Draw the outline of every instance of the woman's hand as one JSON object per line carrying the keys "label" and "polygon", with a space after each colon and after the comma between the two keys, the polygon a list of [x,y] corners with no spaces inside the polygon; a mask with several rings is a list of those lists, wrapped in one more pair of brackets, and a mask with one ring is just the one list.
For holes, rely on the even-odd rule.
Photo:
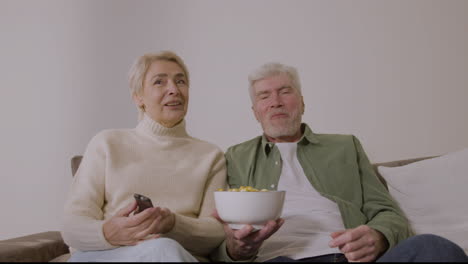
{"label": "woman's hand", "polygon": [[156,207],[155,210],[154,214],[158,215],[157,216],[155,220],[156,225],[155,226],[154,233],[163,234],[168,232],[171,231],[175,224],[175,216],[168,208],[164,208]]}
{"label": "woman's hand", "polygon": [[109,243],[115,246],[134,245],[144,240],[156,238],[160,236],[160,234],[169,232],[173,227],[175,223],[175,216],[169,209],[157,207],[155,208],[149,208],[138,214],[134,215],[130,215],[137,207],[136,201],[133,201],[132,203],[118,211],[115,215],[106,221],[103,225],[103,230],[104,236]]}

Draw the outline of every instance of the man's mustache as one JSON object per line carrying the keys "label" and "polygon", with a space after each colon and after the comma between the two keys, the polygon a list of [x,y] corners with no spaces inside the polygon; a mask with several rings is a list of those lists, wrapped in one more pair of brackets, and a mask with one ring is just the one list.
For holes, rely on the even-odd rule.
{"label": "man's mustache", "polygon": [[268,116],[268,118],[270,118],[274,116],[274,115],[283,114],[287,115],[289,118],[289,113],[285,111],[281,110],[277,110],[277,111],[269,113]]}

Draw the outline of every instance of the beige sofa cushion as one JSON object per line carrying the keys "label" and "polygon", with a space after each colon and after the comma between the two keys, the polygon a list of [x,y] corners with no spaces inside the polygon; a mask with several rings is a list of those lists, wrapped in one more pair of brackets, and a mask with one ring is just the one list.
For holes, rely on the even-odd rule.
{"label": "beige sofa cushion", "polygon": [[392,196],[398,203],[408,218],[412,227],[416,234],[432,233],[446,238],[458,244],[468,253],[468,210],[466,204],[468,200],[468,148],[463,150],[435,158],[417,162],[404,166],[391,168],[379,167],[379,172],[386,179],[389,191]]}
{"label": "beige sofa cushion", "polygon": [[66,253],[68,254],[64,254],[57,257],[51,260],[50,262],[67,262],[71,255],[69,254],[71,253]]}

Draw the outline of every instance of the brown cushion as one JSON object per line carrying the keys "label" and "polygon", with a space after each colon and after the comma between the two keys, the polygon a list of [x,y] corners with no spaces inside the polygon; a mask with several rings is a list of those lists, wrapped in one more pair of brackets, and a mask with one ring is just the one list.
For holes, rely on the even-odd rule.
{"label": "brown cushion", "polygon": [[69,252],[69,248],[65,244],[59,231],[51,231],[10,239],[0,241],[0,262],[46,262]]}

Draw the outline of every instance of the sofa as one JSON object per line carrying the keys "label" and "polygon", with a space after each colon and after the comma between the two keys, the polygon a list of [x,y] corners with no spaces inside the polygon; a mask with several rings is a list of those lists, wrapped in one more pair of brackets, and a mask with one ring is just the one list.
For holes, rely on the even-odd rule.
{"label": "sofa", "polygon": [[[59,231],[50,231],[4,240],[0,240],[0,262],[63,262],[68,260],[69,256],[69,247],[65,244]],[[71,160],[71,175],[74,176],[78,168],[82,158],[82,156],[74,156]]]}
{"label": "sofa", "polygon": [[[0,262],[35,262],[66,261],[69,256],[69,248],[64,242],[59,231],[50,231],[41,233],[0,241]],[[390,167],[398,167],[419,161],[433,158],[435,157],[425,157],[423,158],[408,159],[382,163],[377,163],[373,164],[373,167],[381,181],[387,186],[387,181],[382,176],[378,168],[379,166]],[[71,166],[72,176],[74,175],[81,161],[82,156],[76,156],[71,159]]]}

